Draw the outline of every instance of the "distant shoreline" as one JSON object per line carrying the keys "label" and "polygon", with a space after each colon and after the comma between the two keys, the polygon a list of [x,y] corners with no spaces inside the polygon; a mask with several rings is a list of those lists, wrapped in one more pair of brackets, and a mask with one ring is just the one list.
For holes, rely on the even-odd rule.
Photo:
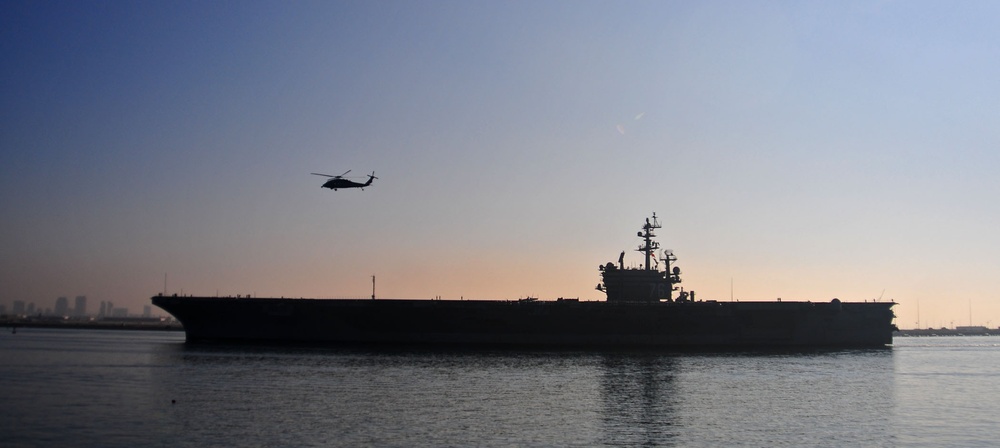
{"label": "distant shoreline", "polygon": [[939,328],[937,329],[908,329],[898,330],[893,333],[893,337],[916,337],[939,336],[1000,336],[1000,329],[980,329],[972,330]]}
{"label": "distant shoreline", "polygon": [[114,330],[139,330],[162,331],[183,331],[183,327],[178,321],[158,322],[131,322],[109,321],[94,321],[90,322],[76,321],[26,321],[4,320],[0,322],[0,327],[7,328],[12,332],[19,328],[54,328],[77,329]]}

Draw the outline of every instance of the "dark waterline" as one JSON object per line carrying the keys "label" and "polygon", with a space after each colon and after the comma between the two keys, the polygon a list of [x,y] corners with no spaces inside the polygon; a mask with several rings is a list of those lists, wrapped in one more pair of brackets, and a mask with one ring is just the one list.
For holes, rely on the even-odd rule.
{"label": "dark waterline", "polygon": [[18,333],[0,336],[0,425],[7,446],[515,446],[988,446],[992,445],[1000,408],[990,397],[1000,377],[1000,337],[959,338],[898,338],[894,347],[881,350],[840,350],[793,352],[721,352],[711,353],[601,352],[333,349],[317,347],[184,344],[183,333],[36,329],[19,329]]}

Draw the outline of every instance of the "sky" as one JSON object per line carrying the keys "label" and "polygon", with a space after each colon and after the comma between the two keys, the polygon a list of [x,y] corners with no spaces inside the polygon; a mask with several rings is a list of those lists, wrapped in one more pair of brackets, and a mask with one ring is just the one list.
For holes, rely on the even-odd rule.
{"label": "sky", "polygon": [[[0,3],[0,304],[23,300],[47,309],[61,296],[87,295],[92,313],[106,299],[137,314],[155,293],[369,298],[374,274],[377,297],[505,300],[523,298],[600,300],[598,267],[626,251],[626,265],[642,264],[636,233],[653,211],[663,221],[657,239],[677,256],[685,288],[708,300],[894,300],[899,328],[1000,324],[1000,125],[1000,3],[988,1],[418,1],[118,1],[12,1]],[[312,172],[341,174],[379,177],[366,189],[329,191]]]}

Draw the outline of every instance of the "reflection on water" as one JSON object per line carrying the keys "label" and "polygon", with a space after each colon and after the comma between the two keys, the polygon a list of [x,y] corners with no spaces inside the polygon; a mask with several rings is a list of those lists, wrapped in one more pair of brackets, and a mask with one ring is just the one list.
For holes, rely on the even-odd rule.
{"label": "reflection on water", "polygon": [[[941,433],[969,445],[991,438],[998,406],[983,398],[997,382],[997,346],[949,347],[900,346],[884,350],[800,352],[710,353],[387,350],[336,349],[286,346],[266,347],[184,344],[182,334],[74,331],[28,329],[0,339],[0,371],[0,423],[6,446],[355,446],[359,445],[510,446],[718,446],[735,444],[757,446],[839,446],[947,444]],[[935,426],[941,412],[926,409],[931,397],[952,407],[976,409],[957,418],[943,418],[951,430]],[[994,368],[953,367],[972,360]]]}
{"label": "reflection on water", "polygon": [[602,369],[600,378],[602,407],[601,411],[602,431],[600,442],[604,444],[619,444],[627,446],[661,446],[673,440],[676,433],[676,401],[678,397],[674,388],[675,364],[674,356],[648,354],[604,355],[601,364]]}

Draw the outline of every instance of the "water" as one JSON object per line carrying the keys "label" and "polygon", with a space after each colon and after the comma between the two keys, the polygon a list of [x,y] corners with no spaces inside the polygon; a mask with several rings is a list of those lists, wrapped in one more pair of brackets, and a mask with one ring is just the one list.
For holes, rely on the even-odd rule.
{"label": "water", "polygon": [[894,348],[881,350],[683,354],[654,353],[389,351],[375,352],[342,349],[184,345],[182,333],[79,330],[23,329],[0,335],[0,444],[6,447],[51,446],[119,447],[144,446],[194,447],[217,446],[783,446],[995,446],[1000,418],[995,392],[1000,383],[1000,337],[897,338]]}

